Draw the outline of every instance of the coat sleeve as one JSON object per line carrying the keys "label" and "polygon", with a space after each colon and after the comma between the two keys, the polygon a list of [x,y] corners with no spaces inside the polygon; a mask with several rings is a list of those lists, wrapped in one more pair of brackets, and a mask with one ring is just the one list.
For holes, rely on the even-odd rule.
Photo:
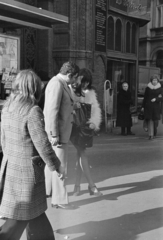
{"label": "coat sleeve", "polygon": [[5,135],[2,124],[1,125],[1,144],[2,150],[4,153],[5,147]]}
{"label": "coat sleeve", "polygon": [[32,108],[28,116],[28,122],[27,124],[29,133],[35,148],[42,159],[47,165],[51,171],[53,171],[59,168],[60,164],[60,162],[55,153],[48,139],[47,132],[46,134],[45,129],[44,118],[42,110],[37,106],[36,106]]}
{"label": "coat sleeve", "polygon": [[140,107],[144,108],[146,104],[146,101],[148,93],[148,88],[145,89],[144,98],[142,104],[142,106]]}
{"label": "coat sleeve", "polygon": [[91,104],[92,102],[91,107],[92,105],[91,110],[91,118],[89,119],[89,123],[93,123],[95,126],[95,130],[99,130],[100,125],[102,117],[101,111],[98,100],[97,101],[97,97],[96,94],[94,90],[92,90],[89,92],[91,99]]}
{"label": "coat sleeve", "polygon": [[62,97],[63,92],[63,88],[62,84],[58,81],[53,81],[48,87],[48,91],[47,94],[49,95],[45,97],[47,97],[47,101],[46,106],[48,108],[46,112],[47,113],[46,117],[46,121],[48,121],[48,128],[49,130],[48,135],[57,136],[59,136],[59,125],[58,127],[59,121],[59,114]]}

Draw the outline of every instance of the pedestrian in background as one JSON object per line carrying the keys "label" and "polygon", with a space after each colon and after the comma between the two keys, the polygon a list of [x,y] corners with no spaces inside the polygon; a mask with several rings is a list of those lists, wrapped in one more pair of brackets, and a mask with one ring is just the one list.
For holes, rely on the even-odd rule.
{"label": "pedestrian in background", "polygon": [[[78,81],[75,87],[71,86],[72,93],[74,100],[74,107],[76,108],[80,108],[80,104],[82,103],[91,104],[91,115],[89,121],[88,119],[89,128],[93,129],[94,131],[98,131],[100,126],[101,120],[101,111],[97,98],[95,91],[92,87],[92,76],[91,72],[87,69],[84,68],[79,71],[79,74]],[[77,142],[73,142],[74,145],[77,151],[76,171],[76,175],[74,191],[73,195],[78,196],[80,193],[80,185],[81,181],[82,173],[83,172],[88,182],[88,188],[90,195],[99,196],[103,195],[97,188],[91,176],[90,169],[87,156],[86,153],[86,147],[81,145],[78,145]]]}
{"label": "pedestrian in background", "polygon": [[145,119],[148,123],[148,130],[149,140],[153,140],[157,133],[158,121],[160,120],[161,106],[160,102],[162,101],[162,93],[161,84],[159,83],[159,79],[158,75],[153,75],[152,77],[151,75],[150,81],[147,86],[145,90],[144,98],[143,101],[141,111],[144,111],[144,117]]}
{"label": "pedestrian in background", "polygon": [[60,164],[60,162],[52,148],[45,130],[44,121],[44,117],[41,108],[37,105],[41,95],[41,82],[38,76],[31,70],[23,70],[18,73],[10,95],[3,107],[1,121],[1,141],[3,153],[3,157],[0,175],[1,190],[0,205],[0,214],[2,217],[7,219],[0,229],[0,240],[6,240],[10,239],[15,240],[19,240],[27,225],[27,239],[44,240],[54,240],[53,230],[45,213],[47,208],[44,173],[44,167],[46,163],[50,171],[54,171],[60,173],[64,173],[63,169]]}
{"label": "pedestrian in background", "polygon": [[129,86],[127,82],[123,82],[117,96],[117,117],[116,126],[120,126],[121,128],[121,135],[125,136],[128,135],[135,135],[131,130],[132,124],[132,120],[131,116],[130,107],[132,105],[132,101],[131,94],[129,90]]}
{"label": "pedestrian in background", "polygon": [[[74,83],[77,79],[79,70],[78,66],[72,62],[67,62],[63,64],[60,70],[60,73],[53,77],[48,83],[45,92],[44,114],[45,118],[45,128],[54,149],[57,155],[61,162],[61,165],[67,170],[68,145],[72,128],[73,118],[73,104],[74,104],[69,85]],[[46,165],[45,169],[46,191],[48,197],[52,194],[52,207],[57,207],[65,209],[73,207],[69,204],[68,196],[64,180],[61,180],[56,172],[51,173]]]}

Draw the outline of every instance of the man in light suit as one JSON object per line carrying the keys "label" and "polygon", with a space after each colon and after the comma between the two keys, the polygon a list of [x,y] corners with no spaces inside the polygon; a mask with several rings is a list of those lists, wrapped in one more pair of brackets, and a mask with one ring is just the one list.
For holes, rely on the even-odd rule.
{"label": "man in light suit", "polygon": [[[61,68],[59,73],[50,80],[46,88],[45,93],[45,103],[44,107],[45,125],[45,129],[48,135],[56,154],[61,161],[61,165],[65,168],[65,173],[67,170],[68,144],[72,128],[73,118],[73,99],[68,85],[73,83],[77,80],[79,69],[77,65],[71,62],[65,62]],[[68,203],[68,196],[65,185],[65,181],[58,176],[55,172],[51,173],[47,167],[45,167],[45,171],[46,193],[49,197],[52,193],[52,207],[59,207],[65,209],[71,207]]]}

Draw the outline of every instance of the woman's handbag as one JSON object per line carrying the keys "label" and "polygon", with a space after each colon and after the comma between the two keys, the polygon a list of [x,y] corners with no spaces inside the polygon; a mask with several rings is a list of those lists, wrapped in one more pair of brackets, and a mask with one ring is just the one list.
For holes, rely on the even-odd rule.
{"label": "woman's handbag", "polygon": [[70,139],[72,143],[76,146],[83,147],[92,147],[93,145],[93,137],[94,133],[93,129],[89,128],[89,124],[87,123],[91,116],[91,104],[82,103],[80,108],[76,109],[75,111],[74,118],[74,122]]}
{"label": "woman's handbag", "polygon": [[76,124],[78,126],[82,126],[86,124],[90,118],[91,116],[91,104],[81,103],[80,106],[80,108],[75,109],[74,118],[74,124]]}
{"label": "woman's handbag", "polygon": [[144,120],[144,113],[142,112],[141,111],[138,115],[138,119],[140,120]]}

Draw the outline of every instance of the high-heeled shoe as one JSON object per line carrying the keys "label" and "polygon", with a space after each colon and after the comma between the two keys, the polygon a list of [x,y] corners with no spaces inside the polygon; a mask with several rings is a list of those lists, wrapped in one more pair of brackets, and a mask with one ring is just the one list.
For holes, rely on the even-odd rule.
{"label": "high-heeled shoe", "polygon": [[80,193],[80,186],[79,185],[75,185],[74,188],[73,196],[78,196]]}
{"label": "high-heeled shoe", "polygon": [[102,196],[103,194],[99,191],[98,190],[96,186],[90,187],[89,185],[88,188],[90,195],[98,196]]}

